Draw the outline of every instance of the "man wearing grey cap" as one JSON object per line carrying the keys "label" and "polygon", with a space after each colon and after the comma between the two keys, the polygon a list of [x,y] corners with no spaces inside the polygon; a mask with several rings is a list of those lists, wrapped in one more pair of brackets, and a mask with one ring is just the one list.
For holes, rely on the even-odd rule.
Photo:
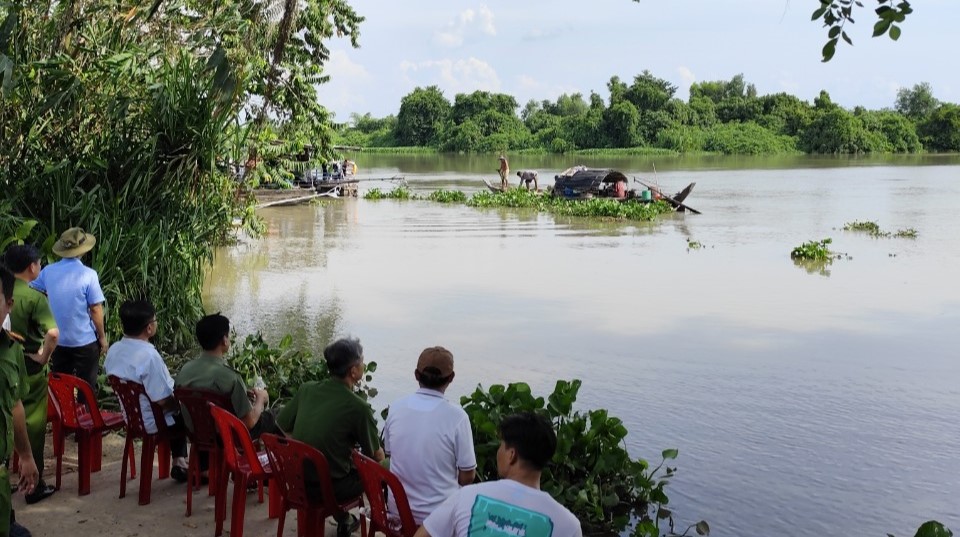
{"label": "man wearing grey cap", "polygon": [[426,348],[420,355],[414,375],[420,387],[415,393],[395,401],[390,407],[384,430],[384,448],[390,459],[390,470],[399,478],[405,489],[415,521],[419,524],[442,503],[462,486],[472,483],[475,477],[476,463],[471,426],[465,410],[445,398],[444,393],[454,378],[453,354],[442,346]]}

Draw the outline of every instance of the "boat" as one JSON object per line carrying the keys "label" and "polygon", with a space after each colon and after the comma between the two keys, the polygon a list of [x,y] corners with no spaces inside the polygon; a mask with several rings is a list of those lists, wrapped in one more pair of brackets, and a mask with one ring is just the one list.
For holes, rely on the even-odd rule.
{"label": "boat", "polygon": [[[489,190],[494,193],[500,193],[506,190],[502,186],[498,184],[494,184],[484,178],[483,181]],[[509,184],[506,188],[509,189]]]}
{"label": "boat", "polygon": [[659,187],[634,178],[633,181],[646,187],[639,191],[635,189],[625,189],[625,197],[617,198],[615,194],[615,185],[619,182],[629,183],[627,176],[621,172],[611,169],[593,169],[582,166],[574,166],[555,176],[555,184],[552,190],[552,196],[568,199],[614,198],[626,202],[648,203],[659,200],[663,200],[681,212],[688,210],[696,214],[701,213],[683,203],[692,191],[696,183],[691,183],[681,191],[671,196],[664,193]]}

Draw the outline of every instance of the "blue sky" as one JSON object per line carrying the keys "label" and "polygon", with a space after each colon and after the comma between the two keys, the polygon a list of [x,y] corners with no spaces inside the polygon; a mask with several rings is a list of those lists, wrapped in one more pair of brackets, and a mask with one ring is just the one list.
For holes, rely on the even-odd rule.
{"label": "blue sky", "polygon": [[848,31],[855,45],[839,47],[836,57],[826,65],[819,60],[826,30],[809,19],[818,0],[493,0],[417,0],[411,3],[382,0],[351,0],[351,5],[367,19],[361,26],[360,49],[353,49],[346,40],[333,40],[327,69],[333,80],[319,88],[319,100],[343,122],[353,113],[370,113],[378,117],[397,113],[401,98],[418,86],[438,85],[451,102],[456,94],[483,90],[515,95],[521,106],[530,99],[554,99],[562,93],[595,91],[607,99],[606,83],[613,74],[628,82],[645,69],[678,86],[677,96],[686,100],[691,82],[728,79],[740,73],[763,94],[785,91],[810,101],[822,90],[828,91],[835,102],[849,108],[860,105],[875,109],[893,106],[897,89],[928,81],[938,99],[960,103],[960,0],[915,0],[899,41],[872,37],[874,0],[866,0],[857,21]]}

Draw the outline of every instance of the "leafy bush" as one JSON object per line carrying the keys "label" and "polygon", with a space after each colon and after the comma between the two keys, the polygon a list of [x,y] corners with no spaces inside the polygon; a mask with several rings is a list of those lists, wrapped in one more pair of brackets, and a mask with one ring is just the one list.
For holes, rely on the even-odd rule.
{"label": "leafy bush", "polygon": [[[678,449],[663,450],[661,464],[651,470],[647,460],[633,458],[624,448],[624,440],[628,433],[621,420],[601,409],[582,412],[573,409],[581,384],[580,380],[558,380],[553,392],[547,398],[534,396],[526,383],[512,383],[507,386],[494,385],[485,391],[481,385],[470,395],[461,398],[461,405],[470,417],[477,459],[477,474],[481,480],[497,479],[496,454],[499,443],[497,428],[502,417],[518,412],[529,411],[541,413],[551,420],[557,433],[557,449],[552,462],[542,473],[541,487],[574,513],[584,526],[584,531],[621,532],[632,522],[636,523],[632,534],[639,537],[659,536],[661,520],[673,531],[672,513],[666,507],[670,501],[664,490],[677,470],[665,464],[678,456]],[[709,527],[703,522],[696,525],[699,534],[709,534]]]}
{"label": "leafy bush", "polygon": [[[322,356],[315,357],[309,350],[299,349],[293,345],[293,337],[289,334],[283,337],[277,345],[272,346],[265,341],[260,332],[246,336],[243,341],[232,345],[229,353],[226,357],[226,363],[241,374],[248,386],[253,386],[255,378],[259,375],[264,380],[272,406],[279,407],[295,395],[300,386],[307,382],[324,380],[330,377],[326,363]],[[377,368],[377,363],[372,361],[365,364],[366,375],[355,391],[364,398],[371,398],[377,396],[377,390],[368,384]],[[173,376],[193,355],[179,354],[164,357]],[[235,333],[232,338],[235,342]]]}

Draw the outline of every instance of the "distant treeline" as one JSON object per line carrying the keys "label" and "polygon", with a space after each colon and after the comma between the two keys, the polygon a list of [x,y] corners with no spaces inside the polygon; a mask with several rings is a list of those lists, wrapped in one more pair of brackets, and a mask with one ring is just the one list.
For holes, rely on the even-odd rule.
{"label": "distant treeline", "polygon": [[355,114],[338,131],[338,143],[366,147],[429,148],[444,152],[487,153],[502,151],[538,151],[562,153],[588,149],[644,148],[685,153],[760,154],[795,153],[823,153],[832,154],[940,152],[960,152],[960,105],[938,102],[927,82],[899,90],[893,109],[869,110],[859,106],[849,111],[832,102],[828,92],[822,91],[812,104],[786,93],[758,96],[755,87],[738,74],[728,81],[711,81],[692,84],[687,102],[675,97],[677,87],[645,71],[628,84],[615,76],[608,81],[609,103],[593,91],[587,100],[580,93],[562,95],[556,100],[530,101],[521,109],[513,96],[482,91],[456,95],[452,104],[436,86],[417,88],[402,99],[398,113],[382,118]]}

